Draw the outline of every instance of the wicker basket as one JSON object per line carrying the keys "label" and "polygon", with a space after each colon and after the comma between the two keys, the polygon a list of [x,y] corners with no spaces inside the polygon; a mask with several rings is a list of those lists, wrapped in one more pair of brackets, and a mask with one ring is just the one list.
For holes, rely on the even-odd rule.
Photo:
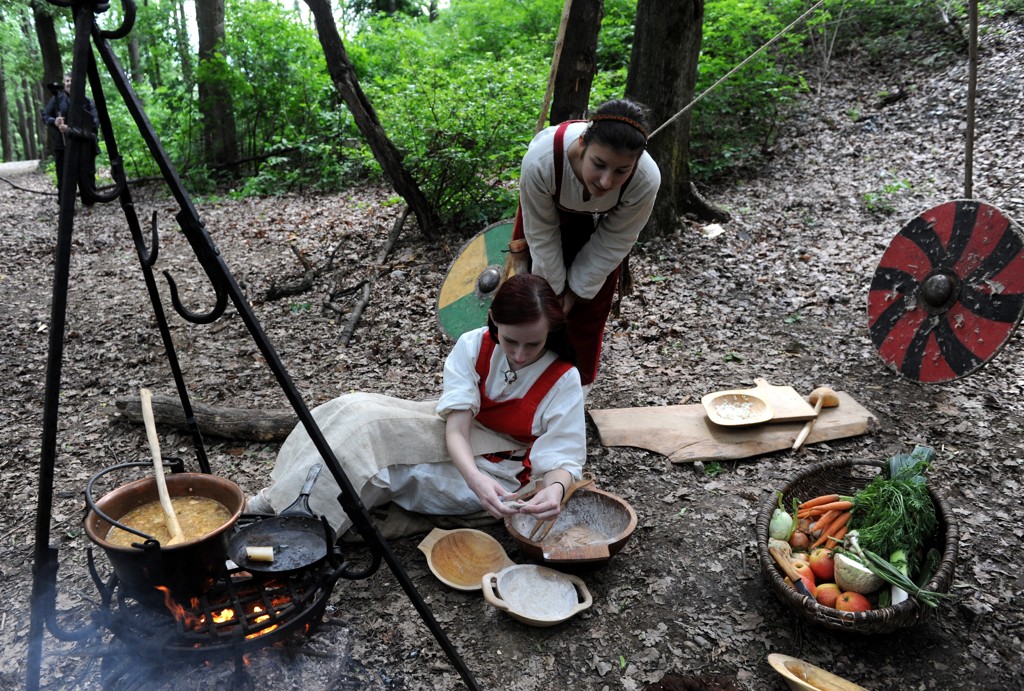
{"label": "wicker basket", "polygon": [[[777,506],[777,492],[772,492],[759,509],[756,521],[757,549],[763,575],[778,598],[808,621],[838,630],[867,634],[886,633],[921,623],[935,609],[921,604],[913,597],[895,606],[863,612],[844,612],[821,605],[811,598],[802,595],[785,583],[784,578],[768,552],[768,531],[772,513]],[[782,487],[784,506],[791,506],[793,498],[807,499],[827,493],[853,495],[888,466],[886,461],[828,461],[808,467]],[[946,501],[930,489],[930,494],[936,508],[938,523],[936,534],[926,547],[936,547],[943,552],[940,565],[925,589],[947,593],[951,587],[958,550],[959,532],[952,512]]]}

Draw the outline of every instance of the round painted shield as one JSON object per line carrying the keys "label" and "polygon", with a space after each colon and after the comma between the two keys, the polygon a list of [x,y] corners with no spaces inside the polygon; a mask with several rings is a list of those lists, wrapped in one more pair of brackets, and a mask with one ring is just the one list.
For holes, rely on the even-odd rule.
{"label": "round painted shield", "polygon": [[935,206],[911,221],[897,234],[883,254],[871,284],[868,302],[868,317],[871,340],[884,362],[902,376],[924,383],[942,383],[966,376],[983,366],[1000,351],[1024,316],[1024,239],[1020,228],[993,206],[974,200],[958,200]]}
{"label": "round painted shield", "polygon": [[439,325],[443,333],[455,340],[464,333],[485,325],[488,311],[494,295],[500,285],[510,240],[512,236],[514,219],[506,219],[487,226],[464,245],[449,267],[438,296],[437,309]]}

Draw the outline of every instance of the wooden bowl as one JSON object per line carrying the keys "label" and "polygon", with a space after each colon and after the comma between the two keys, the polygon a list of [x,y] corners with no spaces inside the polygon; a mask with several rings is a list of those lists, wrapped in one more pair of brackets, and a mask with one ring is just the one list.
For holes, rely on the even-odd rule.
{"label": "wooden bowl", "polygon": [[509,558],[499,542],[487,533],[473,529],[444,530],[436,527],[421,542],[418,547],[426,556],[429,567],[436,577],[450,587],[465,591],[481,590],[484,575],[515,565]]}
{"label": "wooden bowl", "polygon": [[770,405],[762,398],[752,394],[726,391],[707,394],[701,398],[701,402],[709,419],[717,425],[735,427],[756,425],[771,420],[774,416],[774,412]]}
{"label": "wooden bowl", "polygon": [[777,653],[773,653],[768,656],[768,662],[784,679],[793,691],[867,691],[863,687],[848,681],[825,670],[810,664],[800,659]]}
{"label": "wooden bowl", "polygon": [[622,498],[614,494],[590,486],[579,490],[573,494],[543,541],[534,541],[528,538],[537,520],[526,514],[516,514],[505,518],[505,526],[509,533],[527,555],[554,564],[586,563],[606,561],[622,549],[636,528],[637,518],[635,510]]}
{"label": "wooden bowl", "polygon": [[563,573],[541,566],[529,564],[509,566],[497,573],[488,573],[482,579],[483,594],[486,601],[493,606],[504,611],[522,623],[539,627],[546,627],[556,625],[589,608],[594,600],[582,579],[577,576]]}

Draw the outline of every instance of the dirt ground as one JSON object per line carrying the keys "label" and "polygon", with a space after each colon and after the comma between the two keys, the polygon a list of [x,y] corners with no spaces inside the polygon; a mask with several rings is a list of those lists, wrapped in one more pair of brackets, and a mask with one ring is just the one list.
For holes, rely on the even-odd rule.
{"label": "dirt ground", "polygon": [[[704,191],[733,215],[718,236],[696,223],[637,247],[632,264],[637,288],[608,329],[600,379],[588,398],[588,409],[697,403],[709,391],[750,386],[758,376],[806,393],[823,384],[849,393],[878,418],[870,434],[723,464],[673,464],[659,454],[629,447],[603,447],[591,425],[587,466],[602,487],[626,498],[639,514],[639,526],[625,549],[606,564],[578,570],[595,598],[592,608],[554,628],[529,628],[485,603],[479,593],[454,592],[430,574],[416,537],[394,540],[390,547],[482,688],[643,689],[667,676],[704,676],[705,688],[784,689],[765,659],[772,651],[800,657],[870,689],[1022,689],[1022,502],[1024,343],[1019,330],[981,371],[946,385],[920,385],[894,375],[875,353],[866,330],[867,288],[882,252],[903,225],[924,210],[963,196],[967,57],[930,44],[878,60],[863,52],[841,55],[786,122],[768,163],[752,175]],[[436,327],[436,294],[460,238],[430,244],[409,228],[384,264],[375,263],[399,210],[388,190],[364,190],[338,196],[198,201],[201,215],[309,406],[356,389],[414,398],[436,395],[448,342]],[[763,580],[755,547],[754,518],[760,502],[802,468],[824,459],[884,459],[918,444],[937,450],[929,481],[951,504],[961,532],[953,602],[920,626],[887,635],[841,634],[803,622],[776,599]],[[59,610],[88,619],[97,599],[86,570],[82,491],[92,473],[119,462],[149,458],[143,430],[112,415],[114,401],[146,387],[171,395],[173,386],[124,217],[117,206],[98,206],[75,217],[51,541],[60,551]],[[0,678],[7,689],[24,685],[57,204],[48,179],[36,172],[3,171],[0,183],[0,364],[4,405],[0,413],[0,533],[5,536],[0,572]],[[458,675],[386,566],[365,580],[338,582],[322,628],[314,636],[251,655],[256,689],[463,689]],[[973,193],[1018,219],[1024,212],[1020,140],[1024,137],[1024,28],[1019,21],[989,26],[982,38]],[[239,319],[230,312],[211,326],[171,323],[193,398],[206,404],[255,409],[285,409],[286,402]],[[157,211],[162,237],[159,269],[172,272],[187,305],[200,312],[212,304],[211,291],[172,219],[177,207],[150,189],[136,192],[141,219]],[[57,689],[100,687],[105,676],[96,656],[107,638],[70,643],[45,636],[42,686]],[[253,491],[265,484],[278,445],[207,439],[206,449],[214,470]],[[340,345],[341,322],[321,307],[333,279],[348,287],[372,278],[372,298],[348,347]],[[168,666],[146,688],[227,688],[233,664]],[[321,277],[313,291],[281,301],[264,301],[267,288],[301,272],[291,242],[318,268],[334,253],[335,275]],[[162,427],[164,454],[195,458],[189,436]],[[488,528],[516,562],[529,562],[499,525]],[[882,104],[899,86],[905,97]]]}

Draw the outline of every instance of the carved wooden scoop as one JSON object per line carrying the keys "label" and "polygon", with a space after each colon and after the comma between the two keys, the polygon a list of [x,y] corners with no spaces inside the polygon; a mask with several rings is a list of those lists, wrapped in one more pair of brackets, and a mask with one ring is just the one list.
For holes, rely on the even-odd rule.
{"label": "carved wooden scoop", "polygon": [[837,407],[839,404],[839,399],[835,391],[828,387],[820,387],[813,390],[809,395],[808,400],[814,407],[814,411],[815,417],[807,421],[797,437],[792,447],[793,451],[799,449],[811,431],[818,415],[823,407]]}
{"label": "carved wooden scoop", "polygon": [[144,422],[153,459],[155,476],[160,502],[164,512],[166,525],[172,537],[165,545],[170,546],[186,541],[173,507],[166,484],[158,436],[156,430],[152,407],[152,394],[148,389],[142,388],[140,392],[141,405]]}

